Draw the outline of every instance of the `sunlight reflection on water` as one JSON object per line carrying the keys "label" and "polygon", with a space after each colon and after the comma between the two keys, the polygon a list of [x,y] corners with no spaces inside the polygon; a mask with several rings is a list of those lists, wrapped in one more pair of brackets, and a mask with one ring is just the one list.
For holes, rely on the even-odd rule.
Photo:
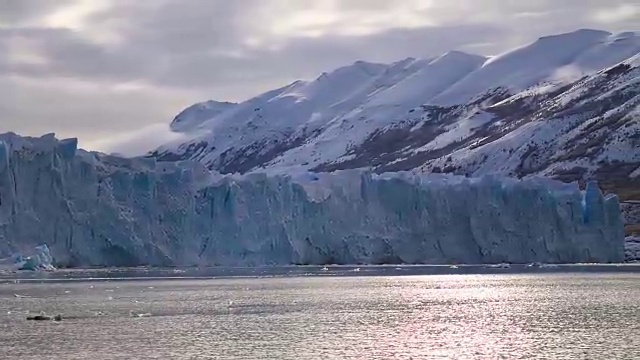
{"label": "sunlight reflection on water", "polygon": [[[615,274],[558,274],[446,275],[391,277],[308,277],[249,279],[132,281],[110,282],[69,282],[38,284],[0,284],[0,358],[7,359],[412,359],[640,359],[640,274]],[[66,319],[60,323],[25,321],[27,311],[65,314]],[[146,318],[136,314],[152,314]]]}

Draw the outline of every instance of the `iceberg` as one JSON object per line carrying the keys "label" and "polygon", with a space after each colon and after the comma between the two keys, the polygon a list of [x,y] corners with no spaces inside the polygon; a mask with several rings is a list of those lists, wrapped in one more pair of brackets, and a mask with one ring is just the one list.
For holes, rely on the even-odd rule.
{"label": "iceberg", "polygon": [[53,258],[50,253],[48,246],[45,243],[44,245],[36,246],[34,254],[25,258],[20,255],[17,256],[21,261],[17,262],[19,270],[29,270],[33,271],[40,270],[45,270],[50,271],[56,269],[53,265]]}
{"label": "iceberg", "polygon": [[55,270],[53,263],[53,258],[49,250],[48,246],[46,244],[35,247],[35,253],[26,257],[18,253],[12,254],[9,258],[0,259],[0,268],[7,270],[28,270],[32,271],[43,270],[50,271]]}
{"label": "iceberg", "polygon": [[348,170],[329,173],[223,175],[209,171],[202,164],[191,162],[166,163],[146,158],[123,158],[78,150],[76,141],[0,135],[0,191],[0,258],[45,244],[33,257],[35,264],[56,264],[62,266],[237,266],[304,264],[434,264],[619,262],[624,259],[623,228],[618,199],[614,196],[604,196],[593,182],[582,192],[577,185],[536,178],[521,180],[489,176],[473,178],[439,174],[423,175],[410,172],[379,174],[358,170]]}

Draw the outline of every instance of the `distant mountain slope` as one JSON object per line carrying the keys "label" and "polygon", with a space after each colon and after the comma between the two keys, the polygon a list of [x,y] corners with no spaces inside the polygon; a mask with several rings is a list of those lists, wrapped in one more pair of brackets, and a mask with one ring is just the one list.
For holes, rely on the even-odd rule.
{"label": "distant mountain slope", "polygon": [[255,171],[292,172],[303,170],[326,171],[370,166],[377,172],[414,169],[423,172],[450,172],[475,175],[498,173],[521,177],[540,174],[567,180],[594,177],[611,186],[632,190],[640,176],[640,33],[628,32],[615,34],[594,30],[579,30],[571,33],[544,37],[533,43],[491,58],[454,51],[432,59],[407,59],[388,65],[359,62],[322,75],[313,81],[299,81],[238,104],[205,103],[186,109],[174,121],[172,128],[191,136],[189,141],[164,146],[149,154],[163,160],[198,160],[210,168],[226,173]]}

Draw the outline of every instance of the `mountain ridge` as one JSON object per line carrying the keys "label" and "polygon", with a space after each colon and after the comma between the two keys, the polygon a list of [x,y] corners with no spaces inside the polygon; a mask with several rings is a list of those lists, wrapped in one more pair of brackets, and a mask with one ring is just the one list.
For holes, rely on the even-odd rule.
{"label": "mountain ridge", "polygon": [[196,160],[221,173],[323,171],[366,167],[378,172],[404,170],[423,172],[449,172],[468,175],[496,173],[519,177],[545,175],[571,181],[594,177],[603,180],[615,172],[616,183],[635,180],[640,167],[640,155],[637,147],[638,125],[640,32],[611,33],[597,30],[582,29],[570,33],[547,36],[492,58],[454,51],[429,59],[408,58],[391,64],[379,64],[360,61],[324,74],[311,81],[298,81],[239,103],[200,121],[197,132],[185,131],[191,138],[183,143],[166,145],[148,154],[162,160]]}

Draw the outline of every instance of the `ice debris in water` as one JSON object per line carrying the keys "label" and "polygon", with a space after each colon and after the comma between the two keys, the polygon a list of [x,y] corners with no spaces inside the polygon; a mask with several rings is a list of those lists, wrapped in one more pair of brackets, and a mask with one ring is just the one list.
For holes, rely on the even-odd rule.
{"label": "ice debris in water", "polygon": [[130,317],[140,318],[145,317],[150,317],[151,315],[151,313],[138,313],[131,310],[129,312]]}
{"label": "ice debris in water", "polygon": [[508,269],[512,266],[508,263],[502,263],[498,264],[494,264],[488,265],[489,268],[500,269]]}
{"label": "ice debris in water", "polygon": [[58,314],[54,316],[51,316],[47,315],[43,312],[42,312],[38,315],[33,316],[29,316],[25,319],[29,320],[40,321],[46,321],[50,320],[57,321],[62,321],[63,318],[61,314]]}

